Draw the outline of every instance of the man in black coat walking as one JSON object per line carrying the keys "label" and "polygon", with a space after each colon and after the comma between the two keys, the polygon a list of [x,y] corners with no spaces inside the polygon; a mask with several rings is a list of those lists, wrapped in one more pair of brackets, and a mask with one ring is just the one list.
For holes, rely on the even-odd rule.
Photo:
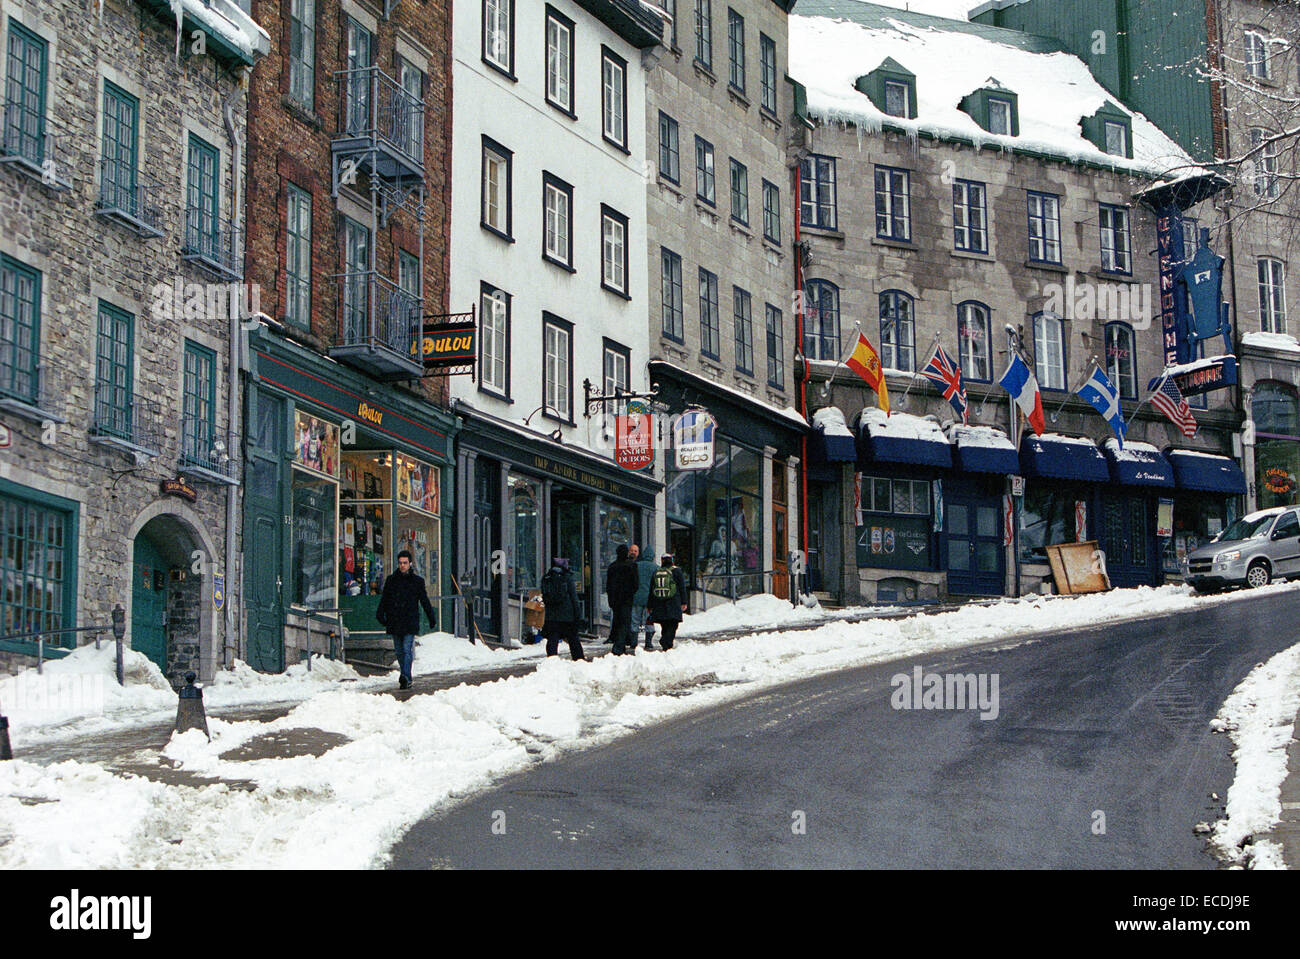
{"label": "man in black coat walking", "polygon": [[661,567],[652,575],[649,602],[650,619],[662,627],[661,646],[664,651],[672,649],[677,629],[688,607],[688,590],[683,571],[675,565],[671,554],[664,554],[661,559]]}
{"label": "man in black coat walking", "polygon": [[543,577],[541,585],[543,602],[545,607],[543,633],[546,639],[546,656],[557,655],[560,639],[566,640],[573,660],[578,661],[586,659],[578,636],[579,608],[575,580],[569,568],[569,559],[561,557],[553,558],[551,567]]}
{"label": "man in black coat walking", "polygon": [[422,606],[432,630],[437,628],[437,620],[426,591],[424,580],[411,570],[411,552],[402,549],[397,556],[398,569],[385,580],[380,602],[375,614],[378,621],[392,637],[400,671],[399,688],[410,689],[415,635],[419,630],[419,613]]}
{"label": "man in black coat walking", "polygon": [[618,545],[616,552],[616,560],[608,567],[606,575],[606,591],[612,614],[610,637],[613,654],[620,655],[631,652],[627,647],[631,631],[631,615],[638,584],[638,573],[635,563],[630,560],[628,545]]}

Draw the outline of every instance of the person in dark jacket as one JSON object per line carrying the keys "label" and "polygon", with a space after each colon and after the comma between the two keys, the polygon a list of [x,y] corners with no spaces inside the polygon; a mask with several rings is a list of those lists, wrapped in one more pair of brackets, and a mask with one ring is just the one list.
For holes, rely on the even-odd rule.
{"label": "person in dark jacket", "polygon": [[653,626],[647,628],[646,613],[649,597],[651,579],[657,567],[652,558],[648,556],[644,559],[639,559],[640,551],[638,545],[634,544],[629,548],[629,558],[636,566],[638,573],[638,587],[633,601],[631,627],[631,645],[634,650],[638,635],[645,633],[644,648],[648,651],[652,648]]}
{"label": "person in dark jacket", "polygon": [[612,615],[610,638],[613,654],[620,655],[633,651],[627,647],[630,634],[632,608],[637,588],[637,568],[629,558],[629,548],[625,545],[618,545],[616,552],[616,560],[608,567],[606,575],[606,592]]}
{"label": "person in dark jacket", "polygon": [[422,606],[432,630],[437,628],[437,620],[426,591],[424,580],[411,570],[411,552],[402,549],[397,556],[398,569],[385,580],[380,602],[375,614],[378,621],[392,637],[400,672],[399,688],[404,689],[410,688],[415,634],[419,632],[419,614]]}
{"label": "person in dark jacket", "polygon": [[568,643],[572,659],[577,661],[586,659],[578,636],[579,616],[579,605],[574,578],[569,568],[569,559],[561,557],[553,558],[551,567],[543,577],[541,585],[545,614],[543,633],[546,639],[546,656],[557,655],[559,641],[563,638]]}
{"label": "person in dark jacket", "polygon": [[681,569],[675,565],[671,554],[664,554],[661,559],[661,564],[652,577],[649,600],[650,618],[662,627],[661,646],[664,651],[672,649],[677,629],[688,607],[688,591],[684,575]]}

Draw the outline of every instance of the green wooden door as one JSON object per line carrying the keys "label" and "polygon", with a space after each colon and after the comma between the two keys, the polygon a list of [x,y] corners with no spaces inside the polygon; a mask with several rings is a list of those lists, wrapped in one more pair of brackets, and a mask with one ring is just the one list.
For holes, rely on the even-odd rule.
{"label": "green wooden door", "polygon": [[133,594],[130,643],[132,648],[145,655],[161,669],[166,670],[166,613],[167,563],[150,539],[142,534],[136,537],[133,553]]}
{"label": "green wooden door", "polygon": [[260,671],[278,673],[284,669],[284,612],[283,593],[286,576],[285,564],[287,531],[284,502],[284,455],[288,412],[285,399],[259,389],[249,391],[252,402],[248,415],[250,431],[244,493],[247,659],[250,666]]}

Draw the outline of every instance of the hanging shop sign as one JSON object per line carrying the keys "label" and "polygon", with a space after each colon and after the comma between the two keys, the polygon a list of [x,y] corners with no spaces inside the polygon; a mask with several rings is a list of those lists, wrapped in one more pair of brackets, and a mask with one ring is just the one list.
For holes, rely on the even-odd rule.
{"label": "hanging shop sign", "polygon": [[422,347],[423,361],[426,371],[452,367],[472,366],[477,360],[476,327],[473,322],[452,324],[427,324],[423,326]]}
{"label": "hanging shop sign", "polygon": [[161,480],[160,485],[161,494],[176,496],[192,503],[197,501],[197,490],[187,482],[183,476],[179,476],[174,480]]}
{"label": "hanging shop sign", "polygon": [[214,574],[213,579],[213,600],[215,610],[220,611],[224,608],[225,596],[225,578],[224,574]]}
{"label": "hanging shop sign", "polygon": [[653,417],[646,404],[638,400],[628,402],[625,413],[616,417],[616,437],[615,460],[619,466],[629,470],[641,470],[654,464]]}
{"label": "hanging shop sign", "polygon": [[674,420],[672,426],[675,454],[675,462],[677,470],[688,470],[711,469],[714,463],[714,441],[716,430],[716,421],[708,412],[701,410],[687,410]]}
{"label": "hanging shop sign", "polygon": [[[1237,384],[1237,362],[1235,357],[1226,355],[1208,359],[1197,364],[1195,369],[1173,374],[1173,378],[1183,396],[1198,395]],[[1158,383],[1158,379],[1151,381]]]}

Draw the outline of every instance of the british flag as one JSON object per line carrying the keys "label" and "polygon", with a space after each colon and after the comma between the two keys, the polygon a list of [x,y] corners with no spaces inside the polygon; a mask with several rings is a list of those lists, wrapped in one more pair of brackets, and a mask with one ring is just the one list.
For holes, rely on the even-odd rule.
{"label": "british flag", "polygon": [[922,371],[922,375],[941,386],[944,397],[961,417],[963,425],[968,423],[969,407],[966,392],[962,385],[962,376],[960,367],[943,349],[941,345],[936,345],[935,353]]}
{"label": "british flag", "polygon": [[1182,432],[1187,438],[1196,434],[1198,425],[1191,412],[1190,408],[1172,377],[1165,374],[1151,397],[1151,403],[1165,414]]}

